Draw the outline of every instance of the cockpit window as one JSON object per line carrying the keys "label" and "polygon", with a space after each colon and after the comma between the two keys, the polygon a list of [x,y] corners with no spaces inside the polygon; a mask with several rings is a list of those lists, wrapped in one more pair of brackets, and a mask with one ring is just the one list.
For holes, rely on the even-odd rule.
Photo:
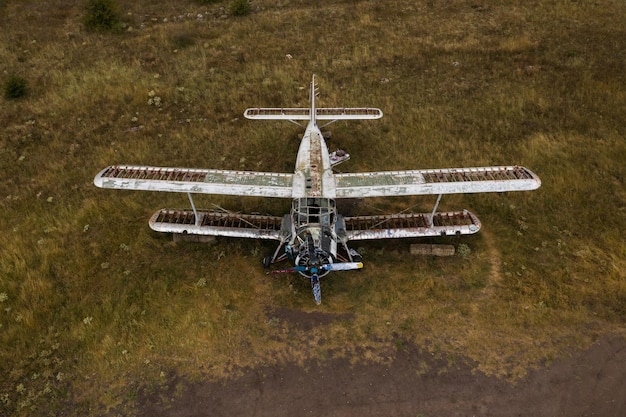
{"label": "cockpit window", "polygon": [[308,224],[319,224],[323,226],[331,226],[335,220],[335,202],[333,199],[319,198],[302,198],[293,201],[292,214],[294,222],[298,228],[299,227]]}

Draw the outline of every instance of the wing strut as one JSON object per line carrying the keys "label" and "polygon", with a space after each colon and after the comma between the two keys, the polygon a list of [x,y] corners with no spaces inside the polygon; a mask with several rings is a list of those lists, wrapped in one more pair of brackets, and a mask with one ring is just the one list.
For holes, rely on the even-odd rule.
{"label": "wing strut", "polygon": [[196,209],[191,193],[187,193],[194,215],[195,221],[195,226],[200,226],[201,224],[201,219]]}
{"label": "wing strut", "polygon": [[439,204],[442,197],[442,194],[439,194],[434,207],[432,211],[429,219],[430,223],[431,228],[432,227],[434,226],[434,222],[433,221],[435,213],[437,210]]}

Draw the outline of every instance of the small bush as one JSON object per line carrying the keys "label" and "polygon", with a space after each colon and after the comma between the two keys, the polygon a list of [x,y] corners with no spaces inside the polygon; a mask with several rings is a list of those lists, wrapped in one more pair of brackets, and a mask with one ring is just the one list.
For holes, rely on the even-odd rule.
{"label": "small bush", "polygon": [[471,254],[471,248],[466,244],[462,243],[460,244],[459,244],[456,251],[459,257],[465,258]]}
{"label": "small bush", "polygon": [[25,79],[21,77],[15,75],[11,75],[6,81],[4,87],[4,94],[5,98],[10,99],[18,99],[26,96],[27,92],[27,83]]}
{"label": "small bush", "polygon": [[235,16],[244,16],[249,14],[251,10],[251,5],[249,0],[234,0],[231,6],[231,14]]}
{"label": "small bush", "polygon": [[85,19],[84,23],[87,29],[97,31],[105,31],[114,29],[120,20],[115,0],[88,0]]}
{"label": "small bush", "polygon": [[182,49],[191,46],[195,44],[195,41],[192,35],[189,34],[184,32],[181,32],[174,35],[173,34],[172,41],[176,49]]}

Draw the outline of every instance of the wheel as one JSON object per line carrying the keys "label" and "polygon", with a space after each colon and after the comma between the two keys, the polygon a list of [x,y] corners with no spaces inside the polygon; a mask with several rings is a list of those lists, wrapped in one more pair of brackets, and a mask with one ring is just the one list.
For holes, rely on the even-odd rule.
{"label": "wheel", "polygon": [[268,269],[272,263],[272,257],[270,256],[268,256],[263,258],[263,264],[264,268]]}

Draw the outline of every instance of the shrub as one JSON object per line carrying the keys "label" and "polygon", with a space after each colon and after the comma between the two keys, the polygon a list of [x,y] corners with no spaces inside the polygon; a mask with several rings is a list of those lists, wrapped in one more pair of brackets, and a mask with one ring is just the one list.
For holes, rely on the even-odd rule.
{"label": "shrub", "polygon": [[464,258],[470,255],[471,253],[471,248],[466,244],[462,243],[458,245],[456,252],[460,257]]}
{"label": "shrub", "polygon": [[244,16],[249,14],[251,9],[250,1],[248,0],[234,0],[231,6],[231,14],[235,16]]}
{"label": "shrub", "polygon": [[6,81],[4,85],[4,94],[5,98],[10,99],[18,99],[27,95],[27,83],[25,79],[19,76],[11,75]]}
{"label": "shrub", "polygon": [[102,31],[111,30],[115,28],[120,19],[115,1],[116,0],[88,0],[84,24],[89,30]]}
{"label": "shrub", "polygon": [[181,49],[194,45],[195,41],[192,35],[189,34],[185,32],[180,32],[173,35],[172,40],[173,44],[176,49]]}

